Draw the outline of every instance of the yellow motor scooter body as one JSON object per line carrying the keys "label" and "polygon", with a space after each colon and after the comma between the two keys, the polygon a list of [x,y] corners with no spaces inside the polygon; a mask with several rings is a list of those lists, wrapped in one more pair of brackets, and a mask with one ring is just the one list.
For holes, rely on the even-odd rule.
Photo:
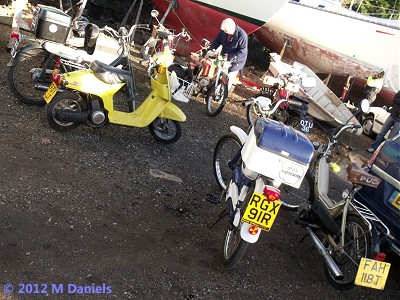
{"label": "yellow motor scooter body", "polygon": [[186,117],[179,107],[171,102],[171,95],[169,89],[168,78],[166,74],[157,74],[156,79],[151,76],[152,91],[140,106],[134,112],[125,112],[114,110],[113,99],[114,94],[126,83],[110,84],[106,83],[98,79],[91,70],[81,70],[62,74],[68,83],[65,87],[88,94],[96,95],[102,99],[104,107],[108,112],[108,118],[110,123],[138,127],[144,127],[149,125],[158,117],[182,122],[186,121]]}

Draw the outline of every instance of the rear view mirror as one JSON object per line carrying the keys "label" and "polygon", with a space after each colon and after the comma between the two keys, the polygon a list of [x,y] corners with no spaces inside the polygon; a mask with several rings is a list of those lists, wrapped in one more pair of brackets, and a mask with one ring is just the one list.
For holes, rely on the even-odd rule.
{"label": "rear view mirror", "polygon": [[301,79],[301,85],[306,88],[313,87],[317,86],[316,85],[316,81],[315,77],[306,77]]}
{"label": "rear view mirror", "polygon": [[159,14],[160,13],[156,10],[152,10],[151,13],[151,15],[153,18],[157,18]]}
{"label": "rear view mirror", "polygon": [[202,42],[205,48],[208,48],[210,44],[210,40],[209,42],[208,40],[204,38],[203,37]]}

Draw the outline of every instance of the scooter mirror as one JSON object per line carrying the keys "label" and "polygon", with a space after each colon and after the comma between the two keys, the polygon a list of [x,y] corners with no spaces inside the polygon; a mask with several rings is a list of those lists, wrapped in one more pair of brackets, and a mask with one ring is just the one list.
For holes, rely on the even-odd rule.
{"label": "scooter mirror", "polygon": [[152,10],[151,12],[151,16],[155,18],[157,18],[159,14],[160,13],[156,10]]}
{"label": "scooter mirror", "polygon": [[368,112],[370,108],[370,104],[368,100],[367,99],[363,99],[361,102],[361,109],[363,113],[367,113]]}
{"label": "scooter mirror", "polygon": [[209,44],[210,46],[210,41],[206,40],[208,39],[203,38],[202,41],[202,42],[205,48],[206,46],[208,49]]}
{"label": "scooter mirror", "polygon": [[315,77],[306,77],[301,79],[301,85],[306,88],[313,87],[317,86],[316,85],[316,81]]}

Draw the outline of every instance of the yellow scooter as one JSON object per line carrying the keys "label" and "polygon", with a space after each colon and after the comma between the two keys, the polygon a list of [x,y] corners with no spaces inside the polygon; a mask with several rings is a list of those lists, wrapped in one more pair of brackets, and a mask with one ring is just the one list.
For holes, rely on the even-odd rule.
{"label": "yellow scooter", "polygon": [[[179,86],[178,79],[175,74],[168,72],[167,67],[172,63],[173,55],[167,46],[162,57],[150,78],[152,90],[149,95],[139,107],[134,108],[134,84],[132,70],[124,70],[112,67],[98,61],[91,62],[90,68],[62,74],[56,69],[52,75],[52,83],[44,95],[47,118],[50,125],[57,130],[64,131],[73,129],[84,123],[92,127],[100,127],[108,123],[137,127],[148,127],[151,134],[158,141],[164,143],[172,143],[178,140],[181,135],[180,123],[185,121],[186,117],[179,107],[171,102],[171,98],[178,99],[172,96]],[[114,96],[125,85],[127,89],[128,112],[120,111],[114,108]],[[62,86],[63,91],[58,93],[58,86]]]}

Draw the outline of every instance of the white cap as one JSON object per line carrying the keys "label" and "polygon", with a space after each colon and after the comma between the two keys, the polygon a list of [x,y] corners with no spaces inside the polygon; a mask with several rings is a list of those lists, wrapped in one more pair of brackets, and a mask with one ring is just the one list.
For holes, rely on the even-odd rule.
{"label": "white cap", "polygon": [[221,24],[221,30],[222,30],[228,34],[232,35],[235,31],[236,27],[236,24],[233,19],[229,18],[223,20]]}

